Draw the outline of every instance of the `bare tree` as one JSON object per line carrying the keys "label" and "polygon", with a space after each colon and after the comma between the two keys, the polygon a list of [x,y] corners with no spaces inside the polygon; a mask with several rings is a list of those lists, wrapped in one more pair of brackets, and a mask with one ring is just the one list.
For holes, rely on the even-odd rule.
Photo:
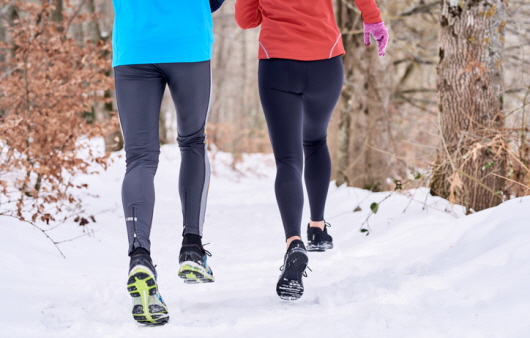
{"label": "bare tree", "polygon": [[220,10],[213,14],[215,40],[212,61],[213,90],[212,103],[208,124],[208,137],[210,141],[223,151],[232,152],[236,157],[245,152],[256,152],[271,151],[264,116],[262,112],[257,89],[258,47],[258,40],[259,28],[248,30],[241,30],[234,21],[234,0],[227,0]]}
{"label": "bare tree", "polygon": [[502,134],[503,120],[503,54],[505,19],[506,14],[504,0],[470,0],[464,1],[442,0],[439,37],[438,91],[439,95],[439,120],[443,142],[438,154],[437,164],[431,185],[432,192],[462,205],[468,209],[478,211],[501,203],[506,171],[506,145]]}
{"label": "bare tree", "polygon": [[392,92],[393,81],[390,58],[379,58],[374,47],[368,48],[364,46],[362,31],[362,19],[360,14],[353,6],[352,2],[339,0],[337,4],[338,8],[338,24],[343,34],[343,41],[346,52],[344,58],[345,80],[342,94],[339,103],[338,111],[339,115],[338,148],[335,179],[337,185],[346,184],[376,191],[387,188],[386,180],[391,174],[391,159],[388,154],[390,140],[388,111],[390,96]]}
{"label": "bare tree", "polygon": [[[88,17],[75,26],[74,33],[76,40],[80,45],[84,44],[88,41],[95,45],[102,43],[108,40],[108,36],[103,34],[101,29],[102,23],[102,15],[99,13],[96,0],[76,0],[72,10]],[[113,102],[109,100],[108,102],[94,102],[90,116],[94,120],[100,123],[104,123],[112,119],[116,112]],[[122,149],[124,143],[120,128],[116,124],[115,130],[108,130],[106,135],[104,136],[106,151],[116,151]],[[108,89],[105,93],[105,98],[110,98],[114,97],[114,92]],[[113,73],[110,67],[105,73],[110,76]],[[165,133],[160,134],[165,136]]]}

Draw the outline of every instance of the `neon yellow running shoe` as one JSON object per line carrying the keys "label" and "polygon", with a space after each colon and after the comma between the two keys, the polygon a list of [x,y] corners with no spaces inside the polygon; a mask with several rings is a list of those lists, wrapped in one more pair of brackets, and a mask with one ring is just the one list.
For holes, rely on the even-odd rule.
{"label": "neon yellow running shoe", "polygon": [[207,263],[207,256],[211,256],[211,253],[200,246],[196,244],[191,244],[187,245],[183,245],[181,249],[179,257],[180,267],[178,273],[179,277],[183,278],[185,283],[191,284],[202,283],[210,283],[215,281],[212,270]]}
{"label": "neon yellow running shoe", "polygon": [[131,257],[129,279],[128,277],[127,288],[132,298],[133,302],[132,314],[134,319],[139,323],[149,325],[162,325],[168,322],[169,318],[168,309],[159,292],[156,280],[157,278],[156,271],[152,263],[150,256],[146,254],[139,254]]}

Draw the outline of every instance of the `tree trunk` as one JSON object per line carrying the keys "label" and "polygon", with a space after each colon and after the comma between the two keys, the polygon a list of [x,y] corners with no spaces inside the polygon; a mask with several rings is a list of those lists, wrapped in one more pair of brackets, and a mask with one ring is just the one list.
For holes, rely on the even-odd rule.
{"label": "tree trunk", "polygon": [[63,21],[63,0],[54,0],[50,2],[52,3],[52,5],[56,7],[52,13],[52,20],[58,23]]}
{"label": "tree trunk", "polygon": [[[100,25],[98,21],[96,20],[90,20],[86,23],[85,36],[85,38],[89,40],[93,43],[95,43],[102,38],[101,33]],[[87,12],[91,14],[93,14],[97,13],[95,4],[94,0],[87,0],[85,6]]]}
{"label": "tree trunk", "polygon": [[[10,39],[8,32],[8,27],[10,27],[14,21],[19,18],[18,13],[15,6],[11,5],[5,5],[7,6],[1,9],[4,17],[3,20],[0,20],[0,42],[8,43]],[[0,48],[0,63],[6,62],[6,54],[14,52],[8,48]],[[4,67],[0,67],[0,71],[5,71]]]}
{"label": "tree trunk", "polygon": [[506,147],[501,131],[503,124],[502,106],[503,102],[502,88],[503,84],[502,58],[504,45],[505,7],[503,0],[468,0],[458,2],[454,0],[442,0],[442,6],[439,36],[438,88],[439,96],[439,118],[441,134],[443,140],[431,184],[432,193],[449,199],[453,202],[464,205],[468,211],[472,210],[477,211],[497,205],[502,202],[502,192],[505,181],[506,163]]}
{"label": "tree trunk", "polygon": [[[351,124],[350,119],[350,110],[345,107],[339,110],[340,115],[338,128],[337,151],[337,159],[335,181],[337,186],[340,186],[345,183],[348,185],[350,185],[348,178],[346,167],[347,169],[349,161],[350,127]],[[342,102],[348,102],[349,100],[347,94],[344,89],[341,95],[341,106],[343,106]]]}
{"label": "tree trunk", "polygon": [[[91,19],[79,26],[83,28],[77,37],[83,39],[77,43],[84,44],[86,39],[92,43],[95,44],[104,38],[101,33],[100,23],[97,20]],[[124,143],[120,128],[117,124],[112,130],[107,130],[104,138],[105,144],[105,148],[107,152],[118,151],[123,148]],[[112,119],[114,109],[112,101],[107,102],[96,102],[92,105],[95,112],[96,121],[104,123]],[[83,6],[83,12],[92,15],[97,14],[96,4],[94,0],[80,0],[79,6]],[[105,91],[105,97],[110,99],[114,95],[113,91]],[[108,69],[108,75],[111,76],[111,69]]]}
{"label": "tree trunk", "polygon": [[343,41],[346,52],[344,57],[345,83],[338,106],[340,117],[338,139],[338,150],[335,173],[336,185],[346,184],[375,191],[388,188],[386,179],[392,176],[391,159],[387,152],[390,147],[390,136],[388,132],[388,108],[392,84],[390,57],[380,58],[377,54],[377,43],[372,39],[372,47],[366,47],[363,42],[362,25],[362,17],[353,9],[351,4],[338,0],[338,24],[343,34]]}

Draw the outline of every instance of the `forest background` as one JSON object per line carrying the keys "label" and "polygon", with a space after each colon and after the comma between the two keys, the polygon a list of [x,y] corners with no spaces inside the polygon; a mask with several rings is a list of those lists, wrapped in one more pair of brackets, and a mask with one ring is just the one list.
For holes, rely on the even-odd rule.
{"label": "forest background", "polygon": [[[362,19],[352,0],[334,0],[339,25],[347,53],[344,57],[345,77],[343,92],[329,127],[328,142],[334,166],[332,179],[339,185],[345,184],[374,191],[393,190],[426,186],[435,194],[465,206],[469,213],[496,205],[507,199],[528,195],[530,182],[528,133],[529,129],[530,69],[530,2],[523,0],[504,1],[494,0],[413,0],[377,0],[390,35],[386,56],[378,58],[375,43],[366,48],[362,42]],[[71,183],[76,173],[87,171],[89,161],[106,166],[108,155],[93,154],[84,139],[104,134],[108,151],[118,151],[123,145],[117,121],[110,62],[113,13],[111,0],[0,0],[0,66],[1,76],[0,99],[0,179],[2,214],[48,222],[56,219],[58,214],[80,214],[81,205],[71,191],[88,187]],[[257,58],[259,29],[242,31],[234,21],[234,0],[227,0],[221,9],[214,14],[213,97],[207,132],[210,147],[232,153],[235,167],[242,154],[271,151],[257,89]],[[175,111],[170,96],[166,92],[160,114],[160,143],[174,143],[176,138]],[[89,222],[88,218],[77,216],[80,223]]]}

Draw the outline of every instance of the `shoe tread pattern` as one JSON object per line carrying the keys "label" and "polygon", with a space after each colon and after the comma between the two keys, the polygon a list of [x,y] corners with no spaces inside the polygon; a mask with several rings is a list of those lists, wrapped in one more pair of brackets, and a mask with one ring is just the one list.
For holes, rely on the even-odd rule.
{"label": "shoe tread pattern", "polygon": [[154,276],[145,269],[141,268],[137,268],[132,270],[129,276],[127,284],[127,289],[133,299],[133,306],[132,313],[133,317],[138,323],[148,325],[162,325],[168,322],[169,316],[166,305],[165,304],[158,293],[157,285]]}
{"label": "shoe tread pattern", "polygon": [[193,261],[185,261],[181,263],[178,273],[178,276],[183,279],[185,283],[189,284],[193,284],[210,283],[215,281],[213,274],[211,273],[211,269],[206,270],[202,265],[200,265]]}
{"label": "shoe tread pattern", "polygon": [[302,278],[308,263],[308,257],[304,250],[297,250],[295,249],[289,253],[285,260],[284,269],[278,281],[276,290],[279,297],[285,300],[298,300],[303,294],[304,290]]}

